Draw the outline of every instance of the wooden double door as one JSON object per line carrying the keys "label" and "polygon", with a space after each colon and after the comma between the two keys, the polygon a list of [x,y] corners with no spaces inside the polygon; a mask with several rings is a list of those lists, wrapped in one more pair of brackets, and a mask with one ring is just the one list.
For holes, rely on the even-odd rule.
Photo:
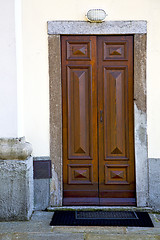
{"label": "wooden double door", "polygon": [[62,90],[63,112],[63,205],[135,205],[135,178],[134,155],[133,93],[133,36],[62,36],[61,40],[62,62]]}

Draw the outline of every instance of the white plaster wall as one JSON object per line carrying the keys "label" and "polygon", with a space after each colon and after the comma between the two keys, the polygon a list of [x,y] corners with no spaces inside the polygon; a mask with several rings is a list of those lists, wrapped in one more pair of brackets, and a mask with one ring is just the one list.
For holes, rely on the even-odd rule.
{"label": "white plaster wall", "polygon": [[22,37],[22,5],[21,0],[14,0],[15,2],[15,28],[16,46],[16,57],[17,75],[17,117],[18,133],[18,137],[20,137],[24,136],[24,111],[23,113],[24,106],[23,97],[24,93],[23,80],[23,56]]}
{"label": "white plaster wall", "polygon": [[15,6],[13,0],[1,0],[0,3],[0,60],[0,137],[18,137],[17,116],[17,96],[16,63],[16,57],[15,34]]}
{"label": "white plaster wall", "polygon": [[28,140],[32,143],[34,151],[34,155],[38,156],[45,155],[49,155],[49,87],[48,64],[48,51],[47,28],[47,21],[52,20],[85,20],[85,13],[91,8],[103,8],[108,14],[107,20],[148,20],[147,53],[147,88],[148,93],[147,98],[148,130],[149,154],[149,158],[160,158],[160,152],[159,142],[160,136],[160,129],[159,125],[160,121],[160,103],[159,105],[160,82],[159,78],[160,74],[159,60],[160,52],[159,42],[160,36],[160,29],[159,25],[160,19],[160,0],[136,0],[132,1],[124,0],[98,0],[87,0],[66,0],[68,1],[60,0],[22,0],[22,18],[23,32],[22,36],[23,46],[23,68],[24,90],[24,134]]}

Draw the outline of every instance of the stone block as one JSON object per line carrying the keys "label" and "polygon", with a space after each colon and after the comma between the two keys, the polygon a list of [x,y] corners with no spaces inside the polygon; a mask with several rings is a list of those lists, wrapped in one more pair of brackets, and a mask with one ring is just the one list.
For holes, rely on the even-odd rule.
{"label": "stone block", "polygon": [[31,156],[24,160],[0,160],[0,221],[21,220],[29,220],[33,210],[33,159]]}

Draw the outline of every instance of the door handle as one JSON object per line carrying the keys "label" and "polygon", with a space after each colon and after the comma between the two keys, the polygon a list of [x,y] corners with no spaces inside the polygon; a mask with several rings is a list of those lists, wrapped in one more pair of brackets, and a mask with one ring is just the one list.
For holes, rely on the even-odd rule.
{"label": "door handle", "polygon": [[103,110],[100,110],[100,122],[103,122]]}

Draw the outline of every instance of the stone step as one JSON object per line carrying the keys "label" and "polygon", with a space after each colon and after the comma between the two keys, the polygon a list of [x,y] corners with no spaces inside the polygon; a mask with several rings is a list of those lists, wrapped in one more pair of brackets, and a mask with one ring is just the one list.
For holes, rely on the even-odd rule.
{"label": "stone step", "polygon": [[47,210],[51,212],[51,211],[62,210],[67,211],[72,210],[76,210],[93,211],[99,210],[110,211],[137,211],[152,212],[153,210],[152,208],[148,207],[121,207],[117,206],[119,207],[112,206],[114,207],[110,206],[112,207],[104,206],[61,206],[59,207],[48,207]]}

